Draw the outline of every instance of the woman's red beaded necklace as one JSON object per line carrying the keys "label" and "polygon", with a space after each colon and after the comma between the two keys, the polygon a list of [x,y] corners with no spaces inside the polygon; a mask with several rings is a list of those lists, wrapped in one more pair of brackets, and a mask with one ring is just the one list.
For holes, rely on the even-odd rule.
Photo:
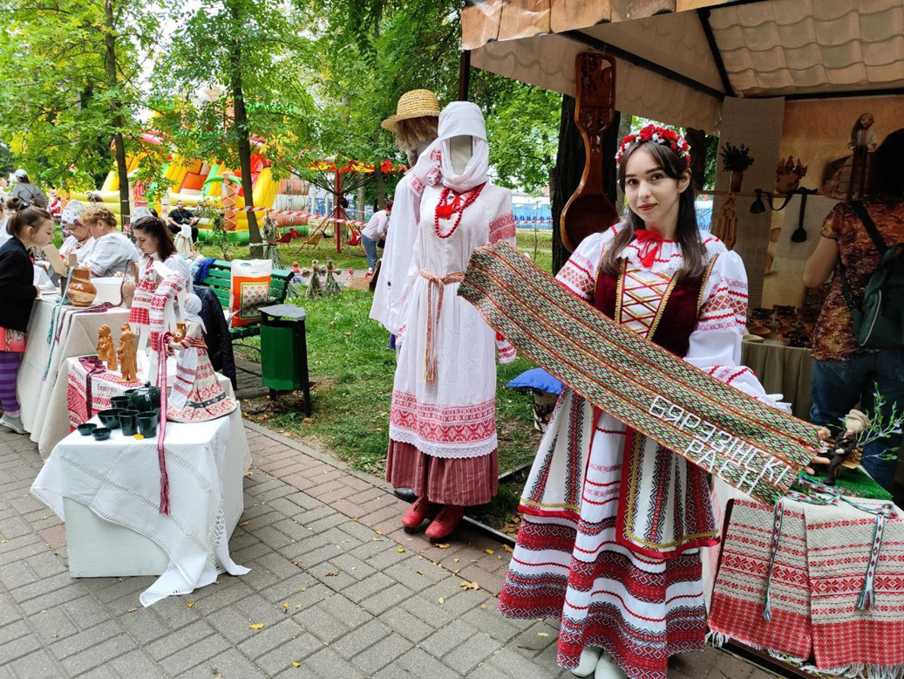
{"label": "woman's red beaded necklace", "polygon": [[[463,194],[458,193],[447,187],[443,187],[440,198],[435,210],[434,229],[436,236],[443,240],[452,236],[460,225],[464,211],[476,201],[485,185],[485,182]],[[442,233],[440,226],[440,219],[451,219],[457,212],[457,217],[453,226],[448,232]],[[454,197],[452,201],[448,200],[451,193]]]}

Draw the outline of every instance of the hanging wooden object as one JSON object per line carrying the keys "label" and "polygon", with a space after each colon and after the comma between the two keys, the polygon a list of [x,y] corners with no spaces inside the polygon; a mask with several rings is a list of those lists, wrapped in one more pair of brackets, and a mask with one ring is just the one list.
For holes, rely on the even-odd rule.
{"label": "hanging wooden object", "polygon": [[711,229],[711,233],[722,241],[729,250],[732,250],[737,238],[737,219],[735,199],[734,194],[729,194],[722,206],[718,218]]}
{"label": "hanging wooden object", "polygon": [[560,218],[560,232],[563,243],[572,252],[587,235],[605,230],[618,221],[618,214],[605,192],[603,168],[612,166],[612,159],[603,159],[603,133],[614,118],[615,80],[615,62],[613,58],[596,52],[585,52],[576,57],[576,95],[575,122],[584,143],[585,165],[579,185],[566,204]]}

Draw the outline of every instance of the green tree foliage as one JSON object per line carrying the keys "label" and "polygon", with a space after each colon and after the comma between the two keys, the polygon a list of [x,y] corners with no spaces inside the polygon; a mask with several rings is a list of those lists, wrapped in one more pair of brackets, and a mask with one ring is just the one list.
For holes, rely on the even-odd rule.
{"label": "green tree foliage", "polygon": [[[138,82],[141,66],[138,55],[149,50],[156,33],[156,18],[140,0],[0,0],[0,137],[7,141],[17,164],[26,167],[33,178],[42,183],[69,188],[93,188],[112,167],[111,143],[117,133],[122,133],[127,147],[134,147],[140,127]],[[111,38],[117,54],[113,80],[105,69],[106,39]]]}
{"label": "green tree foliage", "polygon": [[[278,172],[294,165],[300,157],[311,153],[309,115],[313,108],[304,77],[304,44],[297,38],[301,31],[294,12],[287,11],[280,0],[200,0],[194,3],[172,5],[170,21],[179,27],[171,36],[171,41],[156,64],[152,78],[153,92],[150,103],[156,114],[154,124],[165,134],[167,141],[185,157],[218,160],[241,171],[246,199],[251,199],[249,154],[253,145],[261,145]],[[259,230],[252,212],[249,216],[249,232],[252,243],[260,243]]]}
{"label": "green tree foliage", "polygon": [[[407,90],[421,88],[432,89],[444,104],[458,97],[460,1],[449,0],[295,0],[311,28],[308,43],[308,62],[313,68],[312,84],[318,104],[315,145],[331,157],[372,161],[388,157],[403,158],[393,147],[391,136],[380,128],[379,123],[394,112],[398,97]],[[491,160],[499,183],[532,191],[546,187],[555,149],[558,124],[559,96],[475,69],[472,74],[470,98],[484,110],[491,144]]]}

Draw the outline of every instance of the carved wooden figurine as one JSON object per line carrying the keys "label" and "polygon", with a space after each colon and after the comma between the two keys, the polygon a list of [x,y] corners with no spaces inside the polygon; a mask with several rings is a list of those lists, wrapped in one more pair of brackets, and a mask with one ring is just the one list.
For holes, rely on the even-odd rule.
{"label": "carved wooden figurine", "polygon": [[117,362],[117,354],[109,325],[103,323],[98,330],[98,339],[96,349],[97,355],[100,360],[106,362],[108,370],[114,371],[118,369]]}
{"label": "carved wooden figurine", "polygon": [[120,343],[118,353],[122,377],[129,382],[137,382],[137,346],[138,338],[132,331],[128,323],[124,323],[121,328]]}

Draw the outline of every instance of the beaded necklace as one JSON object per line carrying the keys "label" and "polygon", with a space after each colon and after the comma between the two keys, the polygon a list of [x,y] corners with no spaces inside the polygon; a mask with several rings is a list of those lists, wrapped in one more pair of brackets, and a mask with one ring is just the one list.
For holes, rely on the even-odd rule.
{"label": "beaded necklace", "polygon": [[[435,210],[434,225],[435,234],[441,239],[446,239],[452,236],[460,225],[464,211],[475,202],[486,184],[483,183],[464,193],[458,193],[447,187],[443,188],[440,198]],[[443,234],[440,227],[440,219],[451,219],[457,212],[457,217],[451,229]],[[449,195],[453,194],[453,200],[449,202]]]}

